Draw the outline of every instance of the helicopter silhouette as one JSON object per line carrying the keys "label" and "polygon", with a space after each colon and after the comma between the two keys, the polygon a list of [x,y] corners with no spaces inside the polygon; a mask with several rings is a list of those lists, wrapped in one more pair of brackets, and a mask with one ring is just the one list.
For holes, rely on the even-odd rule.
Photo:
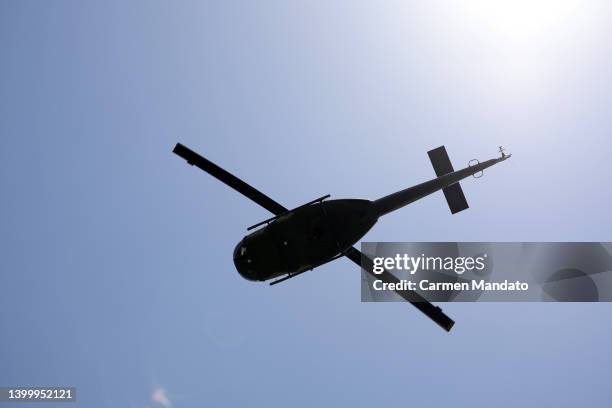
{"label": "helicopter silhouette", "polygon": [[[196,166],[271,212],[274,216],[251,226],[247,230],[252,231],[237,244],[233,253],[235,267],[241,276],[252,281],[264,281],[276,278],[270,285],[279,283],[342,257],[347,257],[373,275],[373,261],[353,246],[375,225],[379,217],[394,211],[437,191],[442,189],[452,215],[469,207],[459,181],[475,174],[482,174],[483,170],[511,157],[503,151],[501,157],[495,158],[454,171],[445,147],[441,146],[427,152],[437,177],[430,180],[372,201],[365,199],[339,199],[327,200],[329,194],[292,209],[288,209],[253,187],[185,146],[178,142],[172,151],[192,165]],[[435,322],[445,330],[450,331],[454,324],[453,320],[415,291],[397,290],[398,294]],[[388,283],[398,283],[399,279],[387,271],[376,274],[376,278]]]}

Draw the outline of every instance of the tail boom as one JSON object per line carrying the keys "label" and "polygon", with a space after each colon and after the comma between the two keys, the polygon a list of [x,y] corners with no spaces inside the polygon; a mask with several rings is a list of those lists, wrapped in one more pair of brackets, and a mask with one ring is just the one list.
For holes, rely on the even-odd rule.
{"label": "tail boom", "polygon": [[464,168],[460,170],[445,174],[439,177],[383,197],[373,202],[376,213],[380,216],[387,214],[422,198],[435,192],[446,188],[453,185],[463,179],[478,173],[510,157],[509,156],[491,159],[475,165]]}

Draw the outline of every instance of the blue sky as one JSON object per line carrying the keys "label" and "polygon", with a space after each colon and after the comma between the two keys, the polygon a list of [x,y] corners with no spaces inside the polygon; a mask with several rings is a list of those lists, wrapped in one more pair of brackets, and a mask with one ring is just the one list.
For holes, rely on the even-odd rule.
{"label": "blue sky", "polygon": [[612,87],[612,39],[609,35],[610,6],[603,2],[397,2],[153,2],[1,1],[0,6],[0,169],[1,283],[0,385],[75,385],[80,407],[154,407],[150,393],[164,387],[173,407],[214,406],[468,405],[485,407],[605,405],[611,398],[609,340],[612,329],[609,304],[448,304],[443,309],[458,322],[449,335],[404,304],[361,304],[359,268],[343,259],[275,287],[242,280],[233,267],[230,252],[249,227],[270,214],[170,153],[179,140],[291,208],[329,192],[333,198],[376,198],[434,176],[425,152],[444,143],[456,167],[495,156],[498,144],[506,145],[515,157],[487,171],[484,178],[463,183],[471,209],[451,217],[440,193],[383,218],[365,239],[373,241],[610,241],[612,185],[609,176]]}

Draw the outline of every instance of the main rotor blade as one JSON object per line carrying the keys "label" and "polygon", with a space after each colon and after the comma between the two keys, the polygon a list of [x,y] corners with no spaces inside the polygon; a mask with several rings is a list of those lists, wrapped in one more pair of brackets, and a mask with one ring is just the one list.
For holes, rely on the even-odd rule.
{"label": "main rotor blade", "polygon": [[[435,322],[446,331],[450,331],[454,325],[454,321],[444,314],[440,308],[433,305],[415,291],[405,290],[397,290],[396,292],[404,299],[410,303]],[[363,259],[365,270],[384,282],[389,283],[400,283],[399,279],[389,272],[385,270],[380,274],[373,274],[373,261],[367,256],[353,247],[346,252],[345,256],[362,267],[362,259]]]}
{"label": "main rotor blade", "polygon": [[206,159],[178,142],[172,152],[183,158],[191,165],[195,165],[227,185],[245,196],[269,211],[276,215],[280,214],[287,211],[287,209],[261,192],[220,167],[212,162]]}

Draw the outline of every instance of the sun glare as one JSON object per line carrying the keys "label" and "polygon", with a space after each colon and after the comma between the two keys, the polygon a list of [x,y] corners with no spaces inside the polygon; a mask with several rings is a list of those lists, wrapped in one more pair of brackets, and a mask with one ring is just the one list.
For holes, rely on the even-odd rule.
{"label": "sun glare", "polygon": [[454,2],[444,13],[447,18],[441,22],[451,42],[446,46],[470,65],[469,72],[488,89],[488,93],[502,100],[522,102],[525,98],[548,94],[556,89],[560,89],[564,80],[562,71],[581,65],[601,39],[602,26],[600,19],[607,6],[600,2],[587,2],[575,0],[467,0],[462,2]]}
{"label": "sun glare", "polygon": [[575,27],[575,19],[581,16],[581,6],[584,2],[576,0],[514,0],[510,1],[482,0],[471,0],[463,3],[467,17],[477,24],[486,26],[490,34],[502,37],[508,44],[525,45],[538,40],[550,40],[558,36],[564,36]]}

